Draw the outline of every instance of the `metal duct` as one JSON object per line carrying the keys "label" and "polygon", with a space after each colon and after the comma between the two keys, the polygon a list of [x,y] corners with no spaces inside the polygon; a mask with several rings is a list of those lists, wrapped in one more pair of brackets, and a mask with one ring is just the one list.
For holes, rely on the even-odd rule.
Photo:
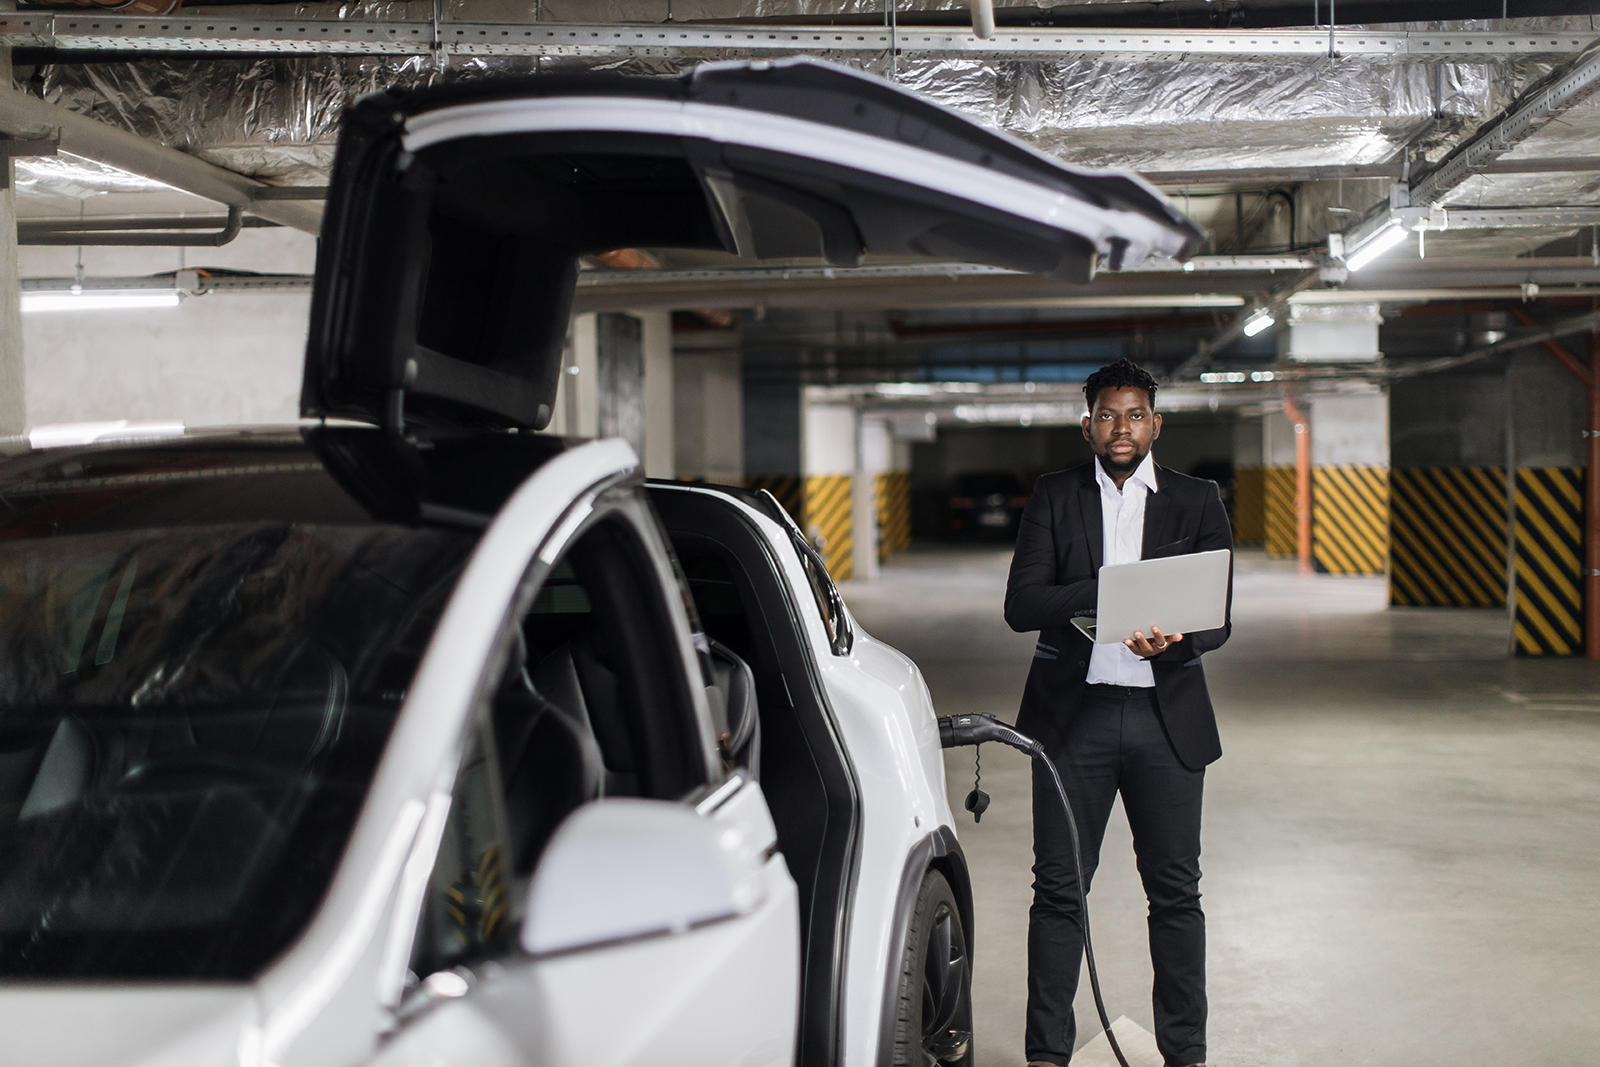
{"label": "metal duct", "polygon": [[315,234],[320,228],[321,208],[285,200],[254,205],[252,193],[258,182],[138,136],[7,87],[0,87],[0,131],[24,135],[58,129],[61,151],[102,163],[237,208],[247,208],[261,217]]}
{"label": "metal duct", "polygon": [[[1068,162],[1094,166],[1176,169],[1369,164],[1387,161],[1420,124],[1439,114],[1430,139],[1446,146],[1505,102],[1484,65],[1452,63],[1428,66],[1413,64],[1332,66],[1301,63],[1168,63],[1075,61],[1003,64],[950,60],[899,63],[898,83],[961,110],[984,124],[1014,133]],[[47,100],[238,172],[276,183],[310,184],[322,180],[329,164],[339,115],[347,101],[380,87],[509,73],[598,69],[669,75],[691,64],[677,59],[628,59],[452,57],[443,68],[431,57],[304,57],[157,61],[43,66],[27,88]]]}

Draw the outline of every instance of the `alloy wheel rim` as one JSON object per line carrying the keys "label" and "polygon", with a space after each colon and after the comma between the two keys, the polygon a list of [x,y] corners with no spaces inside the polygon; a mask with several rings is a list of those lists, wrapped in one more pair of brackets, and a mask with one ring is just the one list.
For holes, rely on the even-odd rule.
{"label": "alloy wheel rim", "polygon": [[971,1037],[969,995],[967,979],[968,965],[964,944],[957,933],[957,918],[949,903],[941,902],[929,926],[922,978],[922,1045],[926,1067],[957,1063],[966,1056]]}

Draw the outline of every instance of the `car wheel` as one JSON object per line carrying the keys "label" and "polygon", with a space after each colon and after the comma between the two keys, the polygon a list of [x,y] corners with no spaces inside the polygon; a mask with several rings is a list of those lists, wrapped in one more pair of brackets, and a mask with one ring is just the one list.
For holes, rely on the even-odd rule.
{"label": "car wheel", "polygon": [[894,1054],[894,1067],[968,1067],[972,1062],[972,1012],[970,955],[966,935],[953,892],[943,875],[931,869],[924,877],[906,935],[906,946],[899,977]]}

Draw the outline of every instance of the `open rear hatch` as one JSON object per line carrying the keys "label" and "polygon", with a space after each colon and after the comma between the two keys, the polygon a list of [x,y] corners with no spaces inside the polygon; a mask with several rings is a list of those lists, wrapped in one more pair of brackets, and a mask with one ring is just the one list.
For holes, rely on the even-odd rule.
{"label": "open rear hatch", "polygon": [[798,58],[791,61],[707,64],[677,79],[582,75],[464,83],[428,90],[373,93],[350,108],[342,131],[319,254],[302,398],[303,415],[355,417],[391,426],[543,428],[550,420],[580,258],[626,248],[717,249],[751,259],[812,257],[840,267],[858,264],[868,254],[978,263],[1087,284],[1099,266],[1122,270],[1153,256],[1187,258],[1205,235],[1156,191],[1132,175],[1069,168],[1015,140],[863,73]]}

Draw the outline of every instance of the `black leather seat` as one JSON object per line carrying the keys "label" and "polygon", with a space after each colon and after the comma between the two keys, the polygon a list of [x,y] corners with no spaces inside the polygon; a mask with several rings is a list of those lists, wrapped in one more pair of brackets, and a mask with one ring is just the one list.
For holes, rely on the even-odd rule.
{"label": "black leather seat", "polygon": [[526,668],[526,647],[519,641],[494,706],[494,726],[504,779],[508,829],[515,875],[530,873],[554,830],[572,810],[604,794],[606,774],[601,753],[588,719],[587,708],[569,655],[564,660],[547,656],[533,673]]}

